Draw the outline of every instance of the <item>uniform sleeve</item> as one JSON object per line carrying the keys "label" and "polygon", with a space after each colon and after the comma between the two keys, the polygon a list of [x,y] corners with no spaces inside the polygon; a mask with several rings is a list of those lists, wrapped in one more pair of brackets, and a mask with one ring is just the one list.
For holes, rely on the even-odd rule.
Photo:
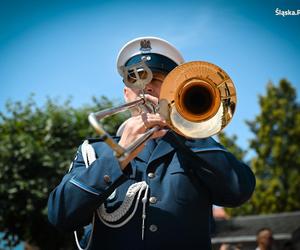
{"label": "uniform sleeve", "polygon": [[82,155],[80,147],[72,164],[73,164],[69,173],[65,175],[61,182],[51,193],[48,200],[48,218],[51,224],[62,230],[66,230],[68,231],[75,230],[82,226],[89,224],[91,222],[93,213],[98,206],[102,204],[111,193],[128,178],[121,169],[117,160],[113,155],[112,150],[106,148],[106,152],[102,154],[87,168],[86,167]]}
{"label": "uniform sleeve", "polygon": [[185,152],[188,156],[188,160],[193,173],[196,175],[197,179],[207,187],[210,193],[213,204],[228,207],[235,207],[241,205],[251,197],[255,187],[255,178],[250,168],[242,162],[236,159],[234,155],[229,152],[221,145],[211,138],[209,138],[201,141],[201,142],[188,145],[189,152]]}

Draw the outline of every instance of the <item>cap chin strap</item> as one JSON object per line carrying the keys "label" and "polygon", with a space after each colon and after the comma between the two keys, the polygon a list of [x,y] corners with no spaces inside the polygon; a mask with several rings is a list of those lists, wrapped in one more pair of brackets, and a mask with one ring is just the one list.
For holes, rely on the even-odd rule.
{"label": "cap chin strap", "polygon": [[145,88],[148,83],[150,83],[153,77],[153,74],[151,70],[146,64],[147,59],[145,56],[141,61],[135,64],[128,66],[121,66],[120,68],[122,72],[122,75],[124,83],[127,87],[132,88],[139,89],[141,90]]}

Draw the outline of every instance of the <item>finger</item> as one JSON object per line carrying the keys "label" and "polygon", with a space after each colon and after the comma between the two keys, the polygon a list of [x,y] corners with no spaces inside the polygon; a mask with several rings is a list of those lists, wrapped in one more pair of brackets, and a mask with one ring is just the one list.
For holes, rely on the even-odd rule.
{"label": "finger", "polygon": [[162,127],[166,127],[167,126],[166,122],[160,119],[149,119],[146,121],[144,121],[144,127],[148,129],[153,127],[158,126],[162,128]]}
{"label": "finger", "polygon": [[150,137],[153,139],[159,138],[164,136],[168,131],[167,129],[161,129],[157,131]]}
{"label": "finger", "polygon": [[155,105],[158,105],[159,99],[158,98],[148,94],[145,94],[145,99],[149,101]]}
{"label": "finger", "polygon": [[143,128],[146,130],[150,129],[149,128],[149,123],[145,121],[143,123]]}
{"label": "finger", "polygon": [[158,113],[154,114],[150,113],[143,113],[142,115],[141,113],[141,117],[143,121],[160,121],[165,122],[165,118],[163,116]]}
{"label": "finger", "polygon": [[142,124],[145,128],[149,128],[154,126],[157,125],[162,126],[166,126],[166,122],[164,118],[158,114],[143,113],[140,117],[142,121],[140,121],[144,124]]}

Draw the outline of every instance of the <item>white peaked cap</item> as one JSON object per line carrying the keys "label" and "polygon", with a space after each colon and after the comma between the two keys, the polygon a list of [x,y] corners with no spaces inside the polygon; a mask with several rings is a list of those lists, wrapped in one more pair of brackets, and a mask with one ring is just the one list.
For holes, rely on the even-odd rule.
{"label": "white peaked cap", "polygon": [[140,37],[132,40],[125,44],[121,49],[117,57],[117,68],[120,75],[122,76],[122,71],[121,67],[125,65],[128,61],[128,60],[137,55],[149,54],[153,53],[154,54],[162,55],[170,59],[178,65],[179,65],[185,62],[180,52],[171,44],[165,40],[155,37],[148,36],[150,37]]}

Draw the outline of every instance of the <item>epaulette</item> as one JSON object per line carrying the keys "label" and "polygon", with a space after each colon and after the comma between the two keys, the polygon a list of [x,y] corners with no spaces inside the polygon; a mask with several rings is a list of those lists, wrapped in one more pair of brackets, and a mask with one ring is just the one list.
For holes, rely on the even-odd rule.
{"label": "epaulette", "polygon": [[196,153],[198,152],[215,151],[223,151],[227,152],[227,150],[220,144],[211,137],[204,138],[200,139],[188,139],[182,136],[172,132],[171,134],[170,132],[170,136],[176,139],[177,142],[179,147],[186,147]]}
{"label": "epaulette", "polygon": [[189,147],[193,152],[197,152],[212,151],[223,151],[227,152],[227,150],[220,144],[210,137],[203,139],[191,140],[187,140],[185,143],[185,145]]}

